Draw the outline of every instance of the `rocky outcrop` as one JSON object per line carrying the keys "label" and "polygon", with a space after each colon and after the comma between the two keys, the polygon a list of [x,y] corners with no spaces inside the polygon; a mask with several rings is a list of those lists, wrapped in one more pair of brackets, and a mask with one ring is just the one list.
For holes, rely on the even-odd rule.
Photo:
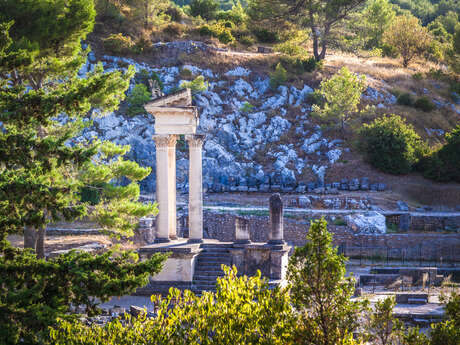
{"label": "rocky outcrop", "polygon": [[354,214],[346,216],[345,220],[348,226],[357,233],[366,234],[382,234],[386,232],[386,221],[385,216],[375,211],[370,211],[363,214]]}

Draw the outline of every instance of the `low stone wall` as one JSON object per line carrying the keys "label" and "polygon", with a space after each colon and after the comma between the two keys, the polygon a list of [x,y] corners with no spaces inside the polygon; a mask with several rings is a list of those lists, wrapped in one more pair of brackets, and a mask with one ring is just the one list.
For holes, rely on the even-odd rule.
{"label": "low stone wall", "polygon": [[[443,261],[460,261],[460,234],[433,233],[421,232],[374,234],[370,235],[364,234],[357,234],[347,227],[334,225],[331,216],[327,216],[329,230],[333,232],[333,240],[335,245],[339,246],[341,251],[349,257],[373,257],[392,260],[425,260],[442,262]],[[206,238],[217,239],[221,241],[235,241],[235,214],[221,214],[210,212],[205,212],[204,219],[204,234]],[[306,235],[312,218],[298,219],[284,216],[284,239],[289,243],[297,246],[304,245],[306,241]],[[249,222],[250,239],[255,242],[263,242],[268,241],[269,216],[245,215]],[[417,227],[422,226],[424,217],[419,217],[422,219],[416,221]],[[428,217],[430,223],[438,217]],[[458,218],[449,221],[460,222]],[[440,221],[447,221],[440,218]]]}

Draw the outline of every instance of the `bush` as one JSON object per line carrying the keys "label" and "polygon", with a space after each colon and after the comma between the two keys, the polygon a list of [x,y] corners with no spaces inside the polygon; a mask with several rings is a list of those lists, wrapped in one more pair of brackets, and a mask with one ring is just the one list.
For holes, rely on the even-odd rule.
{"label": "bush", "polygon": [[396,115],[382,117],[375,120],[370,124],[366,124],[359,130],[360,140],[360,145],[368,160],[373,166],[382,171],[393,174],[404,174],[409,172],[420,157],[420,152],[422,148],[422,143],[420,138],[412,126],[406,123],[404,119]]}
{"label": "bush", "polygon": [[148,102],[151,98],[151,94],[148,90],[147,86],[143,84],[136,84],[127,99],[128,103],[128,115],[133,116],[145,113],[144,104]]}
{"label": "bush", "polygon": [[428,97],[424,96],[417,99],[414,104],[414,107],[421,110],[425,112],[429,112],[435,109],[435,105],[434,104]]}
{"label": "bush", "polygon": [[445,136],[446,142],[439,150],[431,152],[423,158],[418,167],[425,177],[441,182],[453,181],[460,182],[460,124],[457,127]]}
{"label": "bush", "polygon": [[210,36],[218,38],[218,40],[222,43],[227,44],[233,42],[235,39],[232,34],[230,28],[224,26],[223,23],[218,23],[211,25],[207,25],[207,24],[200,27],[199,27],[198,31],[201,36]]}
{"label": "bush", "polygon": [[414,104],[414,99],[412,95],[410,93],[404,92],[405,93],[401,93],[398,97],[397,95],[397,103],[401,105],[408,106],[413,106]]}
{"label": "bush", "polygon": [[182,36],[184,32],[184,27],[182,24],[176,23],[169,23],[162,31],[172,36]]}
{"label": "bush", "polygon": [[323,96],[320,91],[321,90],[315,90],[314,92],[310,93],[307,95],[305,100],[307,104],[312,105],[316,105],[320,107],[322,107],[324,104],[325,100]]}
{"label": "bush", "polygon": [[278,86],[287,81],[287,72],[285,68],[280,64],[282,63],[278,63],[275,69],[275,71],[270,74],[270,87],[273,89],[271,90],[275,90],[279,87]]}
{"label": "bush", "polygon": [[119,54],[121,53],[125,53],[129,52],[132,47],[133,47],[134,43],[129,36],[124,36],[123,34],[119,33],[117,34],[112,34],[103,40],[103,43],[104,49],[111,53]]}
{"label": "bush", "polygon": [[286,54],[290,56],[302,56],[307,54],[307,53],[306,49],[302,47],[299,43],[300,42],[292,41],[286,41],[279,44],[275,47],[275,50],[284,54]]}
{"label": "bush", "polygon": [[136,73],[135,80],[139,83],[144,84],[151,92],[150,88],[149,81],[150,80],[156,81],[160,89],[163,90],[164,86],[159,76],[156,72],[153,71],[149,72],[149,71],[145,69],[141,69],[137,75]]}
{"label": "bush", "polygon": [[213,0],[191,0],[190,5],[190,14],[195,17],[200,16],[204,19],[208,20],[215,19],[217,12],[219,8],[219,4],[217,1]]}
{"label": "bush", "polygon": [[242,44],[247,46],[251,46],[256,43],[255,42],[254,38],[248,35],[246,35],[236,39]]}
{"label": "bush", "polygon": [[250,103],[246,101],[240,109],[241,112],[248,113],[252,111],[255,107],[255,106]]}
{"label": "bush", "polygon": [[262,43],[275,43],[279,41],[279,36],[277,32],[275,31],[271,31],[267,29],[254,29],[253,32],[258,41]]}
{"label": "bush", "polygon": [[204,79],[205,78],[201,75],[197,77],[192,81],[186,82],[188,81],[183,81],[180,85],[181,90],[182,89],[187,88],[191,89],[192,93],[194,93],[201,92],[206,90],[208,86],[208,83],[205,83]]}
{"label": "bush", "polygon": [[166,11],[165,13],[170,17],[172,21],[177,22],[181,22],[185,16],[184,12],[183,11],[180,7],[174,6],[170,6]]}
{"label": "bush", "polygon": [[307,58],[287,56],[288,55],[280,57],[279,61],[282,65],[289,73],[298,74],[302,74],[305,72],[311,72],[322,67],[322,61],[318,62],[314,57],[309,57]]}

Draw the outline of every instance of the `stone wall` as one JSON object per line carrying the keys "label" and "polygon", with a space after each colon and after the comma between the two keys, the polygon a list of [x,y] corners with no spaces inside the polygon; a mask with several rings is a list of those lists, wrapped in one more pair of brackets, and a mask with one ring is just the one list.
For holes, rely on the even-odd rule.
{"label": "stone wall", "polygon": [[[339,246],[346,255],[352,257],[374,257],[387,258],[395,260],[415,260],[450,261],[460,261],[460,234],[454,233],[411,232],[407,233],[368,234],[357,234],[347,227],[333,225],[332,217],[327,217],[329,230],[334,234],[333,240],[335,245]],[[211,238],[223,241],[234,241],[235,230],[234,225],[236,215],[205,212],[204,219],[204,233],[206,238]],[[298,246],[305,244],[306,235],[310,224],[310,218],[300,219],[288,216],[284,217],[284,238],[288,243]],[[268,215],[245,215],[249,222],[250,239],[254,242],[264,242],[268,240],[269,219]],[[411,220],[415,229],[437,229],[440,223],[448,223],[460,229],[460,217],[453,217],[449,219],[441,217],[416,217],[412,216]]]}

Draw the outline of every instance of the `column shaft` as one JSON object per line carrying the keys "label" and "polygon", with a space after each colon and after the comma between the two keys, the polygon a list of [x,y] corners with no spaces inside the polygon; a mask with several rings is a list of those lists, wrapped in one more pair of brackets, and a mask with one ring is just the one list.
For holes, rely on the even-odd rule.
{"label": "column shaft", "polygon": [[203,239],[203,207],[202,184],[202,147],[204,135],[187,135],[186,139],[189,145],[189,242],[201,242]]}
{"label": "column shaft", "polygon": [[[156,222],[156,237],[155,242],[168,242],[173,231],[175,232],[175,216],[176,212],[175,193],[175,154],[176,135],[155,135],[154,138],[156,146],[156,200],[158,204],[159,211]],[[174,174],[171,173],[171,166],[174,166]],[[171,195],[171,190],[174,189],[174,195]],[[174,188],[172,188],[172,180],[174,181]],[[174,222],[172,220],[174,216]]]}

